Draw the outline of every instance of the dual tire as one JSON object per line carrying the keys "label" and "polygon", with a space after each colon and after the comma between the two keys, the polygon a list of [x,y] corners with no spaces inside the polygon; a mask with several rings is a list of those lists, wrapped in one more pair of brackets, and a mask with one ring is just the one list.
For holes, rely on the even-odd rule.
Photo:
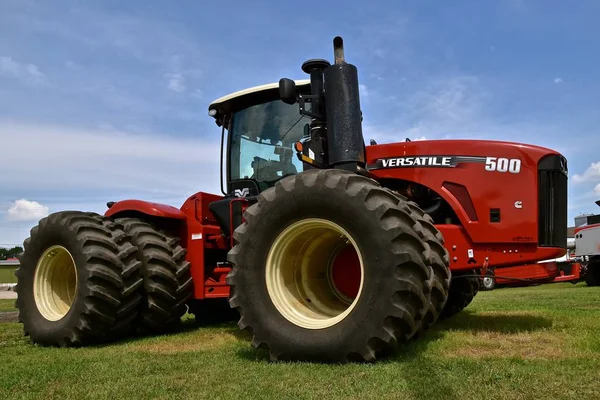
{"label": "dual tire", "polygon": [[79,346],[110,341],[132,334],[163,331],[176,324],[185,310],[185,302],[191,294],[192,286],[184,251],[176,239],[140,220],[132,219],[112,219],[93,213],[67,211],[52,214],[40,221],[24,244],[24,252],[20,259],[20,265],[16,272],[18,282],[16,286],[18,318],[23,325],[24,332],[34,343],[52,346]]}
{"label": "dual tire", "polygon": [[[439,317],[447,299],[450,276],[447,254],[440,234],[418,207],[366,177],[340,170],[310,170],[294,176],[284,178],[260,195],[257,203],[247,209],[244,222],[234,233],[236,244],[229,254],[232,270],[227,279],[232,291],[229,304],[240,314],[238,327],[252,332],[252,347],[268,349],[271,360],[311,360],[341,362],[352,361],[372,361],[391,352],[401,343],[424,331]],[[356,262],[345,265],[348,273],[359,277],[352,296],[340,294],[331,281],[330,267],[346,248],[354,249]]]}

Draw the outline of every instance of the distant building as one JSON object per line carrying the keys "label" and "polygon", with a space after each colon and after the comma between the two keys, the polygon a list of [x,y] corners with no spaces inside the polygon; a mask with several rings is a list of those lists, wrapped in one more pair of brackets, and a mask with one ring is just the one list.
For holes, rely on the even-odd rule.
{"label": "distant building", "polygon": [[0,260],[0,285],[5,284],[12,284],[16,283],[16,277],[14,274],[16,270],[20,264],[18,259],[14,258],[12,258],[5,260]]}

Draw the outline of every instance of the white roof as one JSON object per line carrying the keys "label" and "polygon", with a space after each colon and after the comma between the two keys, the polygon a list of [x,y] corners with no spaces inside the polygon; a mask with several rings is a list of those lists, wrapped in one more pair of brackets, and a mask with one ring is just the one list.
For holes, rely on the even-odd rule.
{"label": "white roof", "polygon": [[[279,88],[279,82],[271,83],[253,87],[238,91],[222,97],[212,102],[210,106],[217,104],[223,103],[237,97],[248,94],[262,91],[272,89]],[[296,85],[299,86],[303,85],[310,84],[309,78],[304,80],[295,80]]]}

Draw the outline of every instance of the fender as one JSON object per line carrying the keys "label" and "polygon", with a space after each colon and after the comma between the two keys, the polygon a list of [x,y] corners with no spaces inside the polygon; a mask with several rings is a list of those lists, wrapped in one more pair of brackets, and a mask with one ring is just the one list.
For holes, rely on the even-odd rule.
{"label": "fender", "polygon": [[105,213],[105,216],[110,217],[125,212],[129,212],[133,211],[152,216],[182,220],[186,220],[186,215],[179,209],[165,204],[155,203],[139,200],[130,199],[107,204],[109,208]]}

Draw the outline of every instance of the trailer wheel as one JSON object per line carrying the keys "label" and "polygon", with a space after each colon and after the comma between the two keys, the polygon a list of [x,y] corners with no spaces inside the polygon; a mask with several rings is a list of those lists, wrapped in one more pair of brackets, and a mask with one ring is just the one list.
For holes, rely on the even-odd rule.
{"label": "trailer wheel", "polygon": [[31,235],[24,243],[24,252],[20,259],[20,265],[16,272],[18,282],[16,287],[17,297],[18,320],[23,324],[24,333],[34,343],[53,346],[76,346],[108,341],[126,333],[137,314],[137,306],[141,300],[140,291],[142,283],[139,273],[141,263],[135,258],[135,248],[128,242],[128,238],[119,225],[95,213],[67,211],[52,214],[42,220],[31,231]]}
{"label": "trailer wheel", "polygon": [[[440,316],[440,319],[446,319],[460,312],[470,304],[478,292],[480,287],[479,278],[475,277],[463,277],[459,276],[454,276],[450,284],[448,299],[446,304]],[[474,270],[469,274],[475,274]]]}
{"label": "trailer wheel", "polygon": [[[227,279],[232,291],[230,303],[240,314],[238,326],[253,333],[252,347],[268,349],[272,360],[371,361],[393,350],[398,344],[413,337],[429,308],[432,254],[423,226],[414,218],[408,204],[380,186],[373,180],[342,170],[311,170],[284,178],[260,195],[257,203],[247,209],[244,223],[237,228],[234,235],[236,244],[227,257],[234,266]],[[349,281],[339,280],[331,269],[337,264],[347,270]],[[343,262],[335,261],[343,256]]]}
{"label": "trailer wheel", "polygon": [[585,279],[587,286],[596,286],[600,285],[600,263],[595,262],[593,263],[589,263],[587,266],[586,270]]}
{"label": "trailer wheel", "polygon": [[186,311],[186,303],[193,294],[193,284],[190,271],[190,263],[185,259],[186,251],[179,243],[179,238],[174,237],[160,230],[148,222],[137,218],[117,218],[114,220],[123,225],[124,229],[131,237],[132,244],[136,246],[138,259],[142,262],[142,275],[144,283],[144,297],[135,329],[141,334],[159,333],[171,330],[179,325],[181,318]]}
{"label": "trailer wheel", "polygon": [[488,291],[493,290],[495,289],[496,285],[494,274],[490,272],[488,272],[484,278],[482,280],[481,285],[484,289]]}

